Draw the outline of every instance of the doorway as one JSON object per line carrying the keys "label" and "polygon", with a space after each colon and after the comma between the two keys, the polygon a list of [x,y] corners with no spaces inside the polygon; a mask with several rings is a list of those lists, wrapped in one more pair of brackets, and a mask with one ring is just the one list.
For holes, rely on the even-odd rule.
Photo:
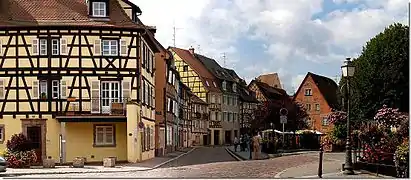
{"label": "doorway", "polygon": [[101,85],[101,94],[102,112],[106,114],[110,114],[111,112],[111,104],[113,103],[117,103],[121,101],[120,98],[120,86],[119,82],[113,81],[115,82],[108,81],[106,82],[102,82]]}
{"label": "doorway", "polygon": [[231,131],[225,131],[225,144],[231,144]]}
{"label": "doorway", "polygon": [[27,127],[27,137],[31,142],[31,148],[34,149],[35,152],[37,157],[37,161],[38,163],[42,163],[42,158],[41,158],[43,153],[42,152],[42,134],[41,127],[39,126],[29,126],[31,127]]}
{"label": "doorway", "polygon": [[214,132],[214,145],[219,145],[219,138],[220,132],[221,131],[217,130],[212,131]]}

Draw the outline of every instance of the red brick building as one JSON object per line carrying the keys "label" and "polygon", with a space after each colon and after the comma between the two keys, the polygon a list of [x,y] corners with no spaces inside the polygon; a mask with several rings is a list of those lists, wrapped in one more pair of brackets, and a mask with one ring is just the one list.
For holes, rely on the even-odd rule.
{"label": "red brick building", "polygon": [[308,72],[294,96],[294,100],[304,105],[310,117],[307,119],[309,126],[312,130],[317,130],[321,132],[326,133],[331,127],[327,118],[327,117],[332,110],[333,109],[337,108],[338,104],[337,96],[338,86],[332,79],[309,72]]}

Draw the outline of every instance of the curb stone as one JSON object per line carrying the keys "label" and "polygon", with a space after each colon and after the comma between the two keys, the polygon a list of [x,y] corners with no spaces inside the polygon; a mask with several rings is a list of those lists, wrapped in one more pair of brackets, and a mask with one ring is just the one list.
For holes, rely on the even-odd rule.
{"label": "curb stone", "polygon": [[181,157],[190,153],[196,149],[196,147],[193,148],[187,152],[180,155],[164,162],[157,165],[151,168],[138,169],[120,170],[107,171],[105,170],[100,170],[80,171],[69,171],[65,172],[63,171],[45,172],[47,171],[41,172],[28,172],[8,173],[0,173],[0,177],[11,177],[15,176],[32,175],[54,174],[67,174],[84,173],[82,174],[89,173],[109,173],[126,172],[130,172],[147,171],[155,169],[160,167],[171,162],[180,158]]}
{"label": "curb stone", "polygon": [[232,156],[238,161],[242,161],[247,160],[242,157],[235,154],[237,153],[232,152],[229,148],[225,148],[228,153]]}

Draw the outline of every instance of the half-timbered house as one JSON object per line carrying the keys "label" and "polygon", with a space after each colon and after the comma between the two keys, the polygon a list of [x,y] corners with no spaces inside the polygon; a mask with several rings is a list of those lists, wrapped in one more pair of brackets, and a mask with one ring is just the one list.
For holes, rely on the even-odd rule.
{"label": "half-timbered house", "polygon": [[84,157],[87,162],[101,161],[106,157],[116,157],[118,161],[136,162],[150,158],[154,153],[154,68],[153,53],[157,52],[152,35],[146,26],[139,23],[137,16],[142,13],[137,6],[125,0],[0,0],[0,25],[0,121],[2,132],[0,147],[5,149],[5,143],[13,134],[24,133],[32,142],[40,161],[47,158],[55,159],[59,163],[71,162],[76,156]]}
{"label": "half-timbered house", "polygon": [[221,102],[222,96],[218,79],[211,73],[208,70],[195,56],[193,47],[188,50],[172,47],[168,49],[173,53],[178,73],[179,72],[182,82],[189,87],[194,94],[204,101],[208,103],[209,107],[209,133],[211,145],[221,145],[223,142],[223,134],[221,120],[222,111],[221,110]]}

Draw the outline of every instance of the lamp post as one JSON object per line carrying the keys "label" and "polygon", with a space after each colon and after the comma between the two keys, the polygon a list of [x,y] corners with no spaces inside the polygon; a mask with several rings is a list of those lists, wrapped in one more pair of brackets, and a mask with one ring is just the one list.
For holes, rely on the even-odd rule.
{"label": "lamp post", "polygon": [[350,102],[349,104],[350,90],[349,81],[351,77],[353,77],[355,71],[355,67],[352,63],[351,58],[346,58],[346,60],[343,66],[341,66],[342,72],[343,77],[346,78],[347,94],[347,130],[346,149],[346,153],[344,169],[344,174],[348,175],[352,175],[354,174],[352,162],[351,142],[350,121]]}

